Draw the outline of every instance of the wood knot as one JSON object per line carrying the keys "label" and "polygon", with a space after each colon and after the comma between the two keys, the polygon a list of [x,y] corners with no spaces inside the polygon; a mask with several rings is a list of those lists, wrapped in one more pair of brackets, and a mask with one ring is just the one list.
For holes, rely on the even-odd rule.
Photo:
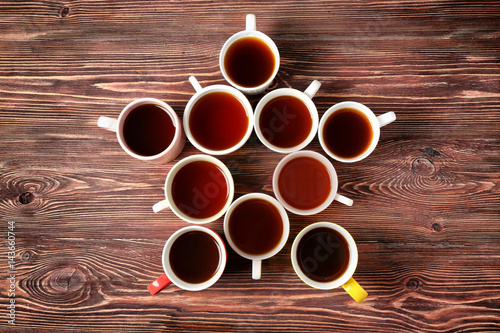
{"label": "wood knot", "polygon": [[433,225],[432,223],[432,230],[436,232],[440,232],[442,230],[442,226],[438,223],[434,223]]}
{"label": "wood knot", "polygon": [[66,17],[68,15],[69,11],[69,7],[63,7],[61,11],[61,17]]}
{"label": "wood knot", "polygon": [[419,289],[421,282],[416,278],[410,278],[406,283],[406,288],[411,291],[415,291],[415,290]]}
{"label": "wood knot", "polygon": [[41,262],[41,266],[30,275],[19,279],[19,285],[27,294],[30,300],[41,302],[47,306],[52,306],[70,308],[96,304],[102,301],[103,297],[99,293],[100,286],[97,278],[93,278],[92,273],[84,267],[73,263],[62,263],[55,266],[44,266]]}
{"label": "wood knot", "polygon": [[50,287],[57,293],[64,293],[69,291],[73,291],[80,290],[85,284],[86,278],[83,272],[76,268],[69,267],[65,267],[56,270],[50,275],[49,282]]}
{"label": "wood knot", "polygon": [[29,251],[25,251],[21,256],[21,260],[24,261],[29,261],[31,259],[32,255]]}
{"label": "wood knot", "polygon": [[441,153],[438,151],[432,148],[426,148],[422,149],[423,152],[432,157],[441,156]]}
{"label": "wood knot", "polygon": [[436,171],[436,168],[432,161],[427,158],[416,158],[412,163],[412,171],[422,176],[429,176],[433,175]]}
{"label": "wood knot", "polygon": [[22,204],[28,204],[32,202],[34,198],[34,195],[30,192],[23,192],[19,197],[19,202]]}

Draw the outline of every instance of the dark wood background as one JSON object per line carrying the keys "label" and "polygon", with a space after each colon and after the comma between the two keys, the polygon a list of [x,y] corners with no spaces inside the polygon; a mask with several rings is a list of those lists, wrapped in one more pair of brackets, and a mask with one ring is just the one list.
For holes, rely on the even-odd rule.
{"label": "dark wood background", "polygon": [[[477,332],[500,331],[500,5],[498,1],[162,1],[15,1],[0,1],[0,232],[2,236],[0,332],[8,329],[7,222],[15,220],[16,254],[16,329],[28,331],[209,331],[302,332],[306,331],[387,332]],[[218,54],[226,38],[244,28],[246,13],[256,13],[258,29],[273,38],[281,53],[281,66],[273,88],[291,87],[303,90],[315,78],[323,84],[314,100],[321,116],[332,104],[349,99],[367,104],[376,114],[394,110],[398,121],[383,128],[379,145],[369,158],[354,164],[333,163],[339,175],[340,193],[355,200],[352,208],[335,203],[319,215],[302,217],[290,213],[291,236],[281,253],[264,262],[261,281],[251,280],[251,263],[229,250],[228,266],[219,282],[203,292],[189,292],[172,287],[152,297],[145,287],[162,272],[161,252],[167,237],[186,224],[169,212],[153,213],[150,206],[163,198],[163,181],[175,161],[198,152],[190,143],[174,162],[158,166],[136,160],[123,153],[114,134],[96,127],[99,115],[116,116],[127,103],[142,96],[156,97],[169,103],[180,116],[193,92],[187,77],[195,74],[202,85],[225,83],[218,67]],[[294,274],[289,257],[293,239],[302,228],[316,221],[332,221],[345,227],[356,239],[361,257],[354,277],[370,294],[364,303],[358,305],[341,288],[324,292],[308,287]],[[271,178],[275,166],[283,156],[266,149],[253,134],[247,144],[235,153],[221,157],[233,173],[237,197],[250,192],[272,193]],[[222,235],[222,219],[207,225]],[[322,152],[317,137],[306,149]],[[262,95],[249,97],[254,107]]]}

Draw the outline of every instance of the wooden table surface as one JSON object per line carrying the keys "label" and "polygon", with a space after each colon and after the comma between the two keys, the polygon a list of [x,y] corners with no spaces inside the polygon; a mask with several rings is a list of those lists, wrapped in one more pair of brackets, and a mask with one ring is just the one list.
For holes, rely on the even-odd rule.
{"label": "wooden table surface", "polygon": [[[496,1],[180,1],[115,1],[95,0],[87,1],[0,1],[0,230],[2,247],[0,281],[2,300],[0,332],[14,326],[20,331],[69,332],[73,331],[118,332],[168,331],[333,332],[477,332],[500,331],[500,156],[500,4]],[[336,203],[317,215],[303,217],[290,213],[290,238],[281,252],[263,263],[262,279],[251,280],[251,263],[228,248],[228,264],[220,280],[207,290],[192,293],[173,286],[152,297],[145,287],[162,272],[161,251],[170,234],[187,224],[170,212],[153,213],[151,206],[163,198],[164,179],[175,161],[200,152],[188,142],[178,159],[158,166],[131,158],[119,146],[115,134],[96,127],[99,115],[117,117],[124,106],[134,99],[147,96],[165,100],[182,117],[185,105],[194,92],[187,78],[194,74],[202,85],[225,83],[218,65],[218,54],[225,40],[244,27],[247,12],[257,15],[257,28],[273,38],[281,54],[281,67],[272,88],[293,87],[303,91],[314,78],[323,83],[314,100],[320,116],[336,102],[352,100],[366,104],[378,115],[393,110],[398,120],[382,129],[380,141],[374,153],[360,163],[348,164],[332,161],[339,176],[339,192],[355,200],[352,208]],[[359,305],[340,288],[329,291],[311,289],[295,275],[290,260],[291,243],[300,230],[317,220],[339,223],[353,235],[359,249],[359,264],[354,276],[370,295]],[[234,153],[219,157],[234,174],[236,197],[252,192],[272,193],[272,170],[283,156],[262,146],[254,132],[246,145]],[[222,218],[207,225],[223,236]],[[316,137],[307,149],[323,153]],[[248,96],[254,108],[262,95]]]}

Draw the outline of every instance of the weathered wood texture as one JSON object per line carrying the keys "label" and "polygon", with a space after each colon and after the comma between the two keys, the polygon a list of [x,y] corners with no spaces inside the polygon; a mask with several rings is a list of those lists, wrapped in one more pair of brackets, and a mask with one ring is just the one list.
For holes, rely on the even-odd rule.
{"label": "weathered wood texture", "polygon": [[[495,1],[175,1],[15,1],[0,1],[0,216],[1,244],[7,244],[8,221],[15,221],[15,315],[16,328],[28,331],[218,331],[477,332],[500,331],[500,157],[500,4]],[[352,208],[336,203],[318,215],[303,218],[290,213],[291,236],[280,254],[264,262],[262,280],[251,280],[251,263],[229,250],[229,263],[220,281],[203,292],[188,292],[172,287],[151,297],[145,287],[162,272],[160,251],[171,233],[187,224],[168,212],[154,214],[150,206],[163,198],[163,181],[173,163],[156,166],[132,159],[121,150],[113,133],[96,128],[99,115],[117,116],[125,104],[138,97],[157,97],[172,105],[180,116],[193,91],[186,78],[195,74],[202,84],[225,83],[218,67],[218,52],[227,38],[244,27],[245,14],[256,13],[258,29],[273,37],[281,53],[281,67],[274,86],[304,89],[315,78],[323,83],[315,99],[320,115],[338,101],[353,100],[367,104],[377,115],[390,110],[397,113],[398,121],[384,128],[376,151],[368,158],[356,164],[333,163],[339,175],[340,192],[355,200]],[[364,303],[358,305],[342,290],[323,291],[311,289],[295,276],[289,258],[293,238],[309,223],[326,220],[338,223],[350,231],[359,246],[360,258],[355,277],[370,294]],[[272,194],[272,171],[282,156],[266,149],[253,134],[248,143],[236,153],[221,157],[234,174],[237,196],[254,191]],[[0,330],[8,329],[8,255],[5,245],[0,260],[1,311]],[[189,142],[177,160],[198,152]],[[207,225],[222,234],[222,219]],[[307,149],[322,152],[316,138]],[[261,96],[249,97],[254,107]]]}

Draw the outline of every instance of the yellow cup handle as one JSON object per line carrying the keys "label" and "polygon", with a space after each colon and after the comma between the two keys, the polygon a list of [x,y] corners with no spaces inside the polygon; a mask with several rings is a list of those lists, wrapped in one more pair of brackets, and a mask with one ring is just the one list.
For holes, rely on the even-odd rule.
{"label": "yellow cup handle", "polygon": [[367,297],[368,294],[352,277],[342,286],[347,293],[357,302],[360,303]]}

